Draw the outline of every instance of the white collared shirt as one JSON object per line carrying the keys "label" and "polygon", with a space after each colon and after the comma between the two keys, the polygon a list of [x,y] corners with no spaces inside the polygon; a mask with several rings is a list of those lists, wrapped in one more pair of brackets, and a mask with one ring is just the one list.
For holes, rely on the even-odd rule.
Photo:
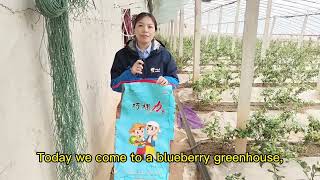
{"label": "white collared shirt", "polygon": [[140,58],[143,59],[147,59],[145,58],[149,57],[151,50],[152,43],[149,43],[151,44],[147,47],[148,48],[143,51],[139,48],[137,43],[136,42],[136,47]]}

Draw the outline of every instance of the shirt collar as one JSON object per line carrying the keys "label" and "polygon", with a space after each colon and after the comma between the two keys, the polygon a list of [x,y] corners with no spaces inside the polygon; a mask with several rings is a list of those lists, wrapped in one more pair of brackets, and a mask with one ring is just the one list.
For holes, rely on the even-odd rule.
{"label": "shirt collar", "polygon": [[152,43],[149,43],[151,44],[147,47],[148,48],[144,50],[146,51],[142,51],[138,46],[136,42],[136,47],[139,52],[144,53],[150,54],[151,49],[152,45]]}

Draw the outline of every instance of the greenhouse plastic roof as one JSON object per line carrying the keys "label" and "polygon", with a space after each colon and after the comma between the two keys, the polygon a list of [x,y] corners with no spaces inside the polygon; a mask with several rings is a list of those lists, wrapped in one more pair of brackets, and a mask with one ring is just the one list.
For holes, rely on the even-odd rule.
{"label": "greenhouse plastic roof", "polygon": [[[305,31],[305,36],[316,37],[320,37],[320,0],[272,0],[270,27],[272,26],[273,17],[277,17],[276,20],[273,31],[273,35],[300,35],[305,16],[308,15],[307,25]],[[201,10],[202,14],[201,23],[204,28],[209,27],[209,31],[217,32],[220,6],[222,9],[221,33],[233,33],[237,2],[236,0],[213,0],[210,2],[201,2]],[[159,23],[166,23],[175,18],[178,14],[180,7],[184,6],[184,20],[186,24],[194,24],[194,12],[195,0],[186,0],[182,1],[176,0],[154,0],[154,13]],[[268,0],[260,0],[259,12],[258,35],[263,34],[266,15],[266,11],[268,3]],[[241,0],[240,3],[239,26],[239,34],[242,33],[244,22],[244,17],[246,5],[246,0]],[[210,10],[210,23],[208,20],[208,13]]]}
{"label": "greenhouse plastic roof", "polygon": [[153,0],[153,4],[154,8],[153,14],[154,14],[157,20],[160,24],[169,22],[171,19],[175,19],[177,17],[179,9],[184,6],[184,4],[188,3],[189,0]]}

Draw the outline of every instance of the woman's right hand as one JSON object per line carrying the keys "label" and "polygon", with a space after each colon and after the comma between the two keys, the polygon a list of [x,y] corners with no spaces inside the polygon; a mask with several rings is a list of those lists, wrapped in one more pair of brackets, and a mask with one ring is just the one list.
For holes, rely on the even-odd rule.
{"label": "woman's right hand", "polygon": [[144,62],[143,61],[139,59],[140,60],[137,60],[131,68],[131,73],[135,75],[138,74],[142,74],[143,66]]}

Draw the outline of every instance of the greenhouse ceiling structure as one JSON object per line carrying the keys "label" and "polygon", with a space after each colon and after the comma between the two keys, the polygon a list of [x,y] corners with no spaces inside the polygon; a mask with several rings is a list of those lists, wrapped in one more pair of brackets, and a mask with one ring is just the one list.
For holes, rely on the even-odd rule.
{"label": "greenhouse ceiling structure", "polygon": [[[320,37],[320,1],[314,0],[260,0],[259,7],[258,30],[258,35],[262,35],[264,32],[265,20],[268,16],[270,18],[270,29],[273,25],[272,32],[273,35],[280,35],[297,36],[301,34],[302,28],[305,21],[306,23],[304,32],[304,36],[315,38]],[[235,22],[236,22],[237,7],[239,7],[239,15],[237,19],[239,23],[239,29],[238,33],[241,35],[243,31],[246,0],[210,0],[212,1],[203,0],[201,3],[201,24],[203,28],[207,29],[211,32],[218,32],[219,26],[220,23],[220,31],[229,34],[233,34]],[[154,12],[160,23],[166,23],[173,19],[175,19],[180,8],[184,8],[184,22],[187,24],[194,24],[194,11],[195,1],[193,0],[176,1],[166,0],[154,0]],[[271,13],[268,15],[268,6]],[[220,14],[222,15],[219,20]]]}

